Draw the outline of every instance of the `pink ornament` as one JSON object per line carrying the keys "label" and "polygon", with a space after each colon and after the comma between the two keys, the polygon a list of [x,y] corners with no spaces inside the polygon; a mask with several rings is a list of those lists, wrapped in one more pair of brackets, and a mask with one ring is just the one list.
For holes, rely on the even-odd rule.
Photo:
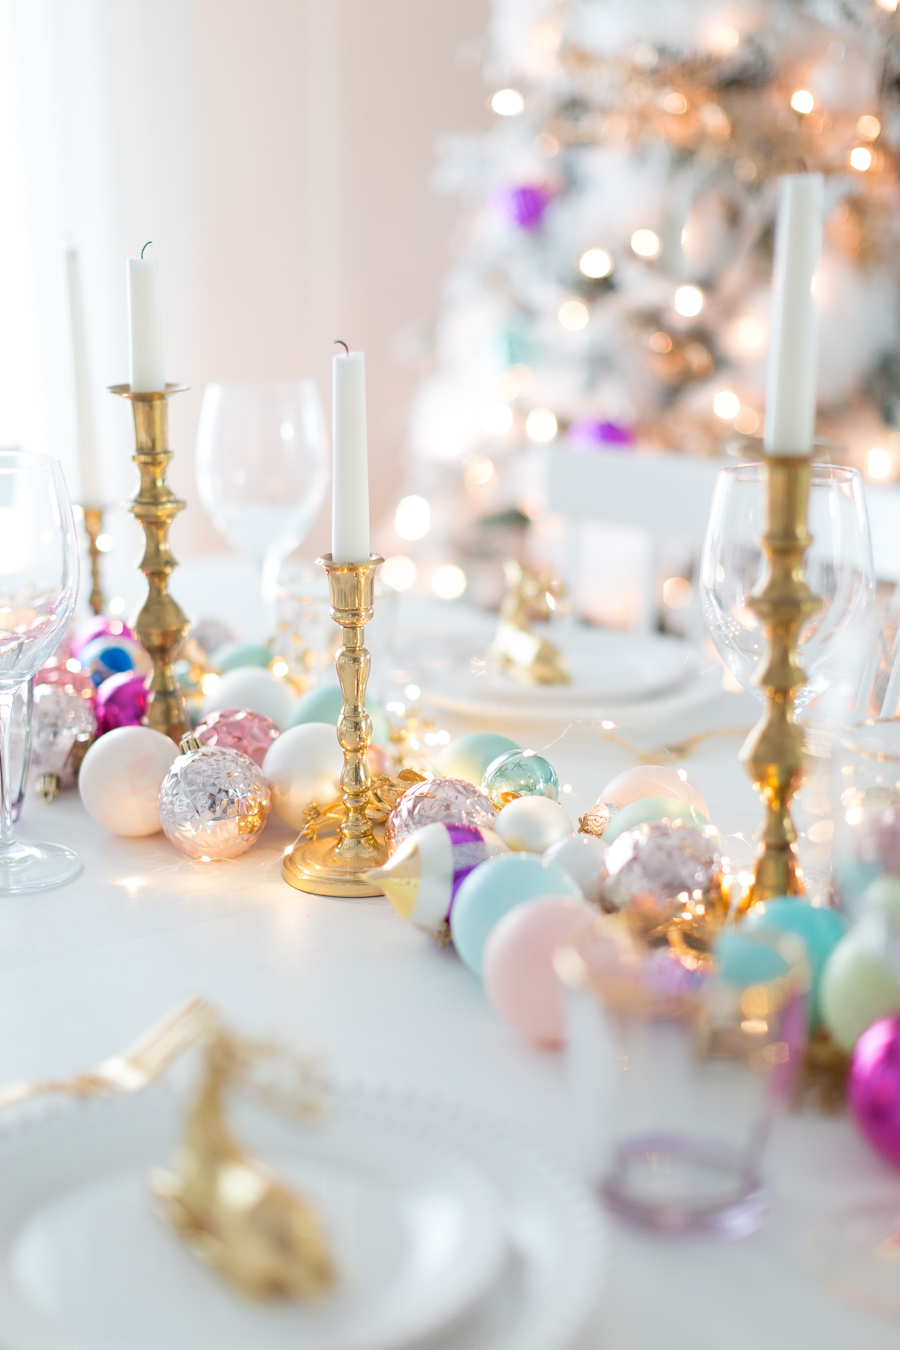
{"label": "pink ornament", "polygon": [[883,1156],[896,1165],[900,1165],[900,1017],[890,1017],[874,1023],[859,1037],[854,1051],[848,1087],[849,1102],[861,1130],[868,1140]]}
{"label": "pink ornament", "polygon": [[246,755],[261,767],[267,751],[280,734],[280,729],[271,719],[262,714],[242,709],[229,709],[210,712],[198,725],[194,733],[204,744],[234,750]]}
{"label": "pink ornament", "polygon": [[385,832],[385,841],[390,855],[407,836],[427,825],[438,823],[471,825],[483,829],[492,829],[496,813],[489,799],[470,783],[454,778],[436,778],[417,783],[407,789],[398,800],[388,820]]}
{"label": "pink ornament", "polygon": [[585,902],[566,897],[546,897],[526,901],[509,910],[493,928],[485,944],[482,972],[487,995],[501,1018],[525,1039],[538,1046],[555,1047],[563,1043],[563,1017],[561,999],[552,961],[554,950],[572,932],[597,920],[597,910]]}
{"label": "pink ornament", "polygon": [[652,797],[668,797],[687,802],[708,818],[709,810],[699,789],[675,769],[658,765],[643,765],[626,770],[612,779],[600,793],[598,800],[620,809],[636,801]]}
{"label": "pink ornament", "polygon": [[99,637],[125,638],[136,642],[136,634],[121,620],[101,615],[97,615],[79,626],[70,642],[71,655],[77,658],[83,647]]}
{"label": "pink ornament", "polygon": [[368,765],[372,775],[377,777],[390,774],[393,766],[389,752],[373,742],[369,747],[367,754]]}
{"label": "pink ornament", "polygon": [[141,725],[148,703],[148,692],[144,675],[126,671],[108,678],[96,689],[98,737],[116,728]]}
{"label": "pink ornament", "polygon": [[80,693],[83,697],[91,701],[95,699],[96,689],[90,675],[84,672],[69,672],[64,665],[41,667],[35,677],[35,685],[47,684],[57,686],[69,691]]}

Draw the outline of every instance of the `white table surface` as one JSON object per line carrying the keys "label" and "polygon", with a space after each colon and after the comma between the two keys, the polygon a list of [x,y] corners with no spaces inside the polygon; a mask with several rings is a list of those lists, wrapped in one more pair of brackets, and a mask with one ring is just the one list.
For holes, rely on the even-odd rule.
{"label": "white table surface", "polygon": [[[457,959],[402,921],[383,898],[348,902],[294,892],[281,878],[280,857],[293,835],[273,817],[259,845],[237,862],[209,864],[185,862],[161,835],[140,841],[113,837],[90,820],[71,791],[49,806],[30,795],[21,822],[22,837],[54,840],[74,846],[84,858],[84,873],[62,888],[0,901],[0,1079],[69,1074],[122,1047],[170,1006],[196,991],[206,995],[242,1030],[272,1032],[340,1069],[441,1091],[518,1124],[576,1167],[561,1054],[530,1049],[507,1030],[488,1005],[480,984]],[[817,1288],[801,1267],[801,1235],[817,1217],[847,1202],[892,1188],[900,1201],[900,1179],[864,1143],[848,1119],[806,1113],[788,1118],[775,1137],[770,1156],[772,1210],[760,1233],[739,1242],[651,1240],[612,1225],[612,1269],[584,1346],[621,1350],[755,1350],[785,1347],[895,1349],[898,1326],[854,1311]],[[754,829],[760,813],[731,740],[705,743],[687,764],[723,832]],[[749,699],[723,695],[703,715],[721,726],[747,720]],[[598,792],[609,774],[599,762],[590,766]],[[695,728],[682,723],[670,730],[677,737]]]}

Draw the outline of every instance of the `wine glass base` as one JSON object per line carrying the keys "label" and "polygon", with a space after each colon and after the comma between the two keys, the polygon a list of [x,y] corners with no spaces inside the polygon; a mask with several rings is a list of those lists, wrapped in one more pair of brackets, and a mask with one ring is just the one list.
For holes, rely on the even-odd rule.
{"label": "wine glass base", "polygon": [[818,1281],[832,1293],[861,1309],[894,1320],[900,1320],[900,1195],[893,1198],[862,1203],[828,1216],[806,1233],[804,1254],[809,1268]]}
{"label": "wine glass base", "polygon": [[82,860],[76,852],[64,846],[51,843],[24,843],[18,840],[14,847],[0,857],[0,895],[20,892],[40,890],[59,885],[72,879],[81,872],[83,865]]}

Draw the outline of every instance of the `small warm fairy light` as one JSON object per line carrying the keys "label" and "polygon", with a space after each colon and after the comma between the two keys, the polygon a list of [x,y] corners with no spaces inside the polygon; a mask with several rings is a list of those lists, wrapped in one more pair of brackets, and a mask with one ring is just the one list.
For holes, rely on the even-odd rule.
{"label": "small warm fairy light", "polygon": [[799,113],[805,115],[811,112],[815,105],[815,100],[813,95],[810,91],[803,89],[798,89],[792,95],[790,102],[793,109]]}
{"label": "small warm fairy light", "polygon": [[713,411],[718,418],[729,421],[736,417],[740,409],[740,398],[731,390],[722,390],[715,394],[713,401]]}
{"label": "small warm fairy light", "polygon": [[865,139],[873,141],[877,139],[881,132],[881,122],[876,116],[869,114],[864,114],[857,120],[856,129],[857,134]]}
{"label": "small warm fairy light", "polygon": [[511,428],[514,419],[512,410],[507,404],[499,402],[486,405],[481,414],[481,424],[484,430],[492,434],[499,435],[503,434]]}
{"label": "small warm fairy light", "polygon": [[214,673],[208,673],[202,677],[201,684],[201,689],[204,695],[212,695],[217,689],[220,682],[220,676]]}
{"label": "small warm fairy light", "polygon": [[669,578],[664,582],[662,590],[664,603],[669,607],[675,609],[685,608],[690,605],[693,595],[692,585],[683,577],[676,576]]}
{"label": "small warm fairy light", "polygon": [[530,44],[533,50],[541,55],[551,56],[557,52],[561,43],[562,35],[558,26],[550,21],[544,21],[535,25],[530,34]]}
{"label": "small warm fairy light", "polygon": [[84,517],[83,508],[77,504],[72,504],[72,510],[73,516],[76,521],[82,521]]}
{"label": "small warm fairy light", "polygon": [[556,416],[549,408],[535,408],[528,414],[525,425],[526,433],[530,439],[538,443],[549,443],[556,437],[558,430],[558,424]]}
{"label": "small warm fairy light", "polygon": [[565,793],[572,793],[572,785],[567,783],[562,785],[562,789],[561,790]]}
{"label": "small warm fairy light", "polygon": [[78,673],[81,669],[81,663],[75,658],[70,658],[65,661],[65,669],[71,673]]}
{"label": "small warm fairy light", "polygon": [[571,331],[577,331],[582,329],[589,323],[590,313],[588,307],[581,300],[573,299],[563,303],[558,312],[558,317],[562,326]]}
{"label": "small warm fairy light", "polygon": [[730,25],[722,25],[716,27],[710,32],[708,42],[710,49],[717,54],[726,55],[735,50],[740,45],[740,34],[737,29]]}
{"label": "small warm fairy light", "polygon": [[114,636],[120,636],[124,631],[124,624],[119,619],[108,623],[108,632]]}
{"label": "small warm fairy light", "polygon": [[112,614],[121,614],[125,608],[125,601],[123,597],[115,596],[110,599],[108,606],[109,612]]}
{"label": "small warm fairy light", "polygon": [[445,730],[441,730],[436,733],[436,740],[438,744],[444,745],[449,744],[451,737],[449,732]]}
{"label": "small warm fairy light", "polygon": [[746,315],[736,321],[732,329],[732,334],[735,344],[743,351],[748,353],[760,350],[765,346],[767,335],[767,329],[765,323],[759,318],[753,315]]}
{"label": "small warm fairy light", "polygon": [[677,775],[681,781],[686,783],[688,780],[688,776],[687,772],[683,769],[676,770]]}
{"label": "small warm fairy light", "polygon": [[101,552],[108,552],[112,550],[113,546],[113,538],[108,534],[102,533],[97,536],[96,544],[97,549]]}
{"label": "small warm fairy light", "polygon": [[741,407],[738,413],[733,420],[734,429],[739,433],[745,435],[753,435],[758,431],[760,423],[760,416],[755,410],[749,407]]}
{"label": "small warm fairy light", "polygon": [[668,113],[674,115],[681,115],[687,112],[688,107],[688,103],[684,95],[676,91],[669,91],[664,97],[662,101],[662,107]]}
{"label": "small warm fairy light", "polygon": [[490,106],[495,113],[502,116],[514,116],[520,114],[524,109],[524,100],[520,92],[511,88],[505,88],[496,92],[491,99]]}
{"label": "small warm fairy light", "polygon": [[208,863],[212,861],[210,855],[201,855],[199,859],[202,863]]}
{"label": "small warm fairy light", "polygon": [[700,313],[704,302],[703,292],[697,287],[692,285],[683,285],[676,290],[673,300],[673,306],[677,313],[685,317],[693,317]]}
{"label": "small warm fairy light", "polygon": [[649,229],[638,229],[631,236],[630,244],[632,251],[640,257],[647,259],[653,259],[659,255],[661,248],[661,242],[657,234]]}
{"label": "small warm fairy light", "polygon": [[394,528],[400,538],[410,541],[421,539],[428,533],[431,523],[431,508],[427,500],[417,495],[411,495],[401,499],[395,511]]}
{"label": "small warm fairy light", "polygon": [[876,0],[876,3],[883,9],[889,12],[895,12],[898,6],[898,0]]}
{"label": "small warm fairy light", "polygon": [[394,555],[386,559],[380,570],[380,576],[382,581],[396,591],[405,591],[414,585],[417,575],[417,569],[413,560],[403,555]]}
{"label": "small warm fairy light", "polygon": [[419,686],[411,683],[406,686],[404,691],[405,697],[413,701],[418,700],[421,696],[421,690]]}
{"label": "small warm fairy light", "polygon": [[872,152],[867,147],[859,146],[853,149],[850,154],[850,165],[858,171],[863,172],[869,169],[871,166],[873,158]]}
{"label": "small warm fairy light", "polygon": [[493,461],[488,458],[478,458],[465,465],[464,474],[466,484],[471,490],[476,490],[490,483],[494,476],[495,472]]}
{"label": "small warm fairy light", "polygon": [[613,261],[609,253],[599,248],[590,248],[583,253],[579,260],[579,269],[583,275],[591,279],[601,279],[609,275],[613,266]]}
{"label": "small warm fairy light", "polygon": [[666,354],[672,351],[673,345],[671,337],[666,333],[662,331],[657,331],[650,335],[648,339],[648,345],[651,350],[659,354]]}
{"label": "small warm fairy light", "polygon": [[610,730],[614,729],[615,725],[614,721],[608,719],[601,721],[601,727],[606,730]]}
{"label": "small warm fairy light", "polygon": [[893,461],[891,455],[884,449],[880,447],[869,449],[867,460],[868,476],[874,479],[881,479],[889,477],[893,470]]}
{"label": "small warm fairy light", "polygon": [[560,148],[560,144],[557,138],[550,133],[544,132],[537,135],[532,144],[535,152],[545,158],[554,158],[559,152]]}
{"label": "small warm fairy light", "polygon": [[274,677],[279,679],[283,678],[287,675],[289,667],[287,662],[281,658],[272,663],[270,667],[271,673]]}
{"label": "small warm fairy light", "polygon": [[444,564],[436,569],[432,577],[431,583],[434,594],[440,598],[448,600],[459,598],[465,591],[467,584],[467,578],[465,572],[459,567],[454,564]]}

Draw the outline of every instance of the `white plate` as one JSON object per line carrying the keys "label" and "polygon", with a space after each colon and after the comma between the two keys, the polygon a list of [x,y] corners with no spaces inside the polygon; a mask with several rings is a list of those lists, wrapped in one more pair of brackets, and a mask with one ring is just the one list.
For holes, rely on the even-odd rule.
{"label": "white plate", "polygon": [[449,1326],[495,1283],[507,1253],[494,1188],[484,1169],[432,1126],[428,1112],[398,1111],[391,1099],[352,1090],[341,1091],[322,1124],[304,1129],[243,1105],[234,1114],[243,1139],[319,1207],[341,1273],[337,1293],[315,1308],[286,1303],[258,1307],[239,1298],[217,1275],[200,1264],[150,1211],[146,1189],[147,1170],[168,1160],[181,1112],[174,1093],[159,1087],[140,1097],[61,1103],[0,1131],[0,1320],[3,1350],[288,1350],[397,1350]]}

